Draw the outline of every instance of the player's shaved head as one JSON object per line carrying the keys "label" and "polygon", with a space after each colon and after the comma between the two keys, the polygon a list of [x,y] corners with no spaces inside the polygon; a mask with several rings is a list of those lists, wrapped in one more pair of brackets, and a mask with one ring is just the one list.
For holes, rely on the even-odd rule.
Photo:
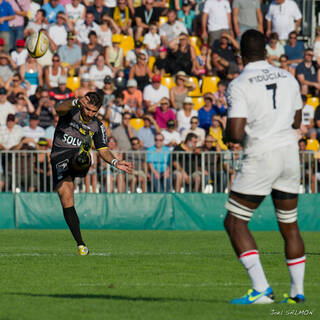
{"label": "player's shaved head", "polygon": [[266,44],[264,35],[258,31],[253,29],[250,29],[245,32],[242,36],[240,44],[241,52],[245,64],[249,62],[251,62],[265,59],[265,44]]}

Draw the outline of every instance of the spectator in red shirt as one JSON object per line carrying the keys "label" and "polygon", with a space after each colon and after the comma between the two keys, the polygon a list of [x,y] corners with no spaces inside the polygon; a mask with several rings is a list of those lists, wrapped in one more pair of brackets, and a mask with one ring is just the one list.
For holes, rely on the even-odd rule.
{"label": "spectator in red shirt", "polygon": [[49,93],[50,97],[51,97],[57,101],[61,101],[74,97],[74,93],[66,86],[67,80],[68,79],[64,76],[60,76],[58,80],[58,87],[53,88]]}

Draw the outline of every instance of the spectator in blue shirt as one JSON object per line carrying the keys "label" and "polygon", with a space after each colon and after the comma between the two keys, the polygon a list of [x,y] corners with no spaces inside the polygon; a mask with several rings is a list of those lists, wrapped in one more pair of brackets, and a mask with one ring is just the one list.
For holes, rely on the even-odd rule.
{"label": "spectator in blue shirt", "polygon": [[198,111],[199,127],[202,128],[208,132],[210,127],[212,124],[212,116],[216,114],[220,115],[222,117],[226,116],[226,114],[227,110],[225,105],[215,99],[214,95],[210,93],[205,93],[204,98],[205,105],[201,108]]}
{"label": "spectator in blue shirt", "polygon": [[164,141],[164,137],[161,133],[157,133],[155,137],[155,146],[147,149],[147,163],[151,172],[151,184],[152,192],[170,192],[170,169],[169,164],[170,152],[169,148],[163,145]]}
{"label": "spectator in blue shirt", "polygon": [[7,1],[1,0],[0,1],[0,38],[4,39],[4,44],[3,51],[7,53],[9,52],[10,42],[10,30],[9,26],[8,21],[13,20],[15,17],[15,13],[11,5]]}
{"label": "spectator in blue shirt", "polygon": [[56,17],[59,12],[61,12],[65,13],[65,9],[64,6],[59,3],[59,0],[50,0],[49,2],[42,6],[42,9],[45,10],[47,19],[49,24],[54,23],[56,23]]}
{"label": "spectator in blue shirt", "polygon": [[144,122],[144,126],[137,131],[137,136],[145,149],[147,149],[154,146],[155,144],[155,135],[156,133],[160,133],[160,129],[157,123],[151,114],[145,114],[143,118]]}
{"label": "spectator in blue shirt", "polygon": [[288,64],[295,68],[297,65],[303,61],[304,51],[304,43],[301,41],[297,41],[297,32],[293,31],[289,33],[289,37],[288,42],[285,46],[284,48],[285,50],[285,54],[288,58]]}

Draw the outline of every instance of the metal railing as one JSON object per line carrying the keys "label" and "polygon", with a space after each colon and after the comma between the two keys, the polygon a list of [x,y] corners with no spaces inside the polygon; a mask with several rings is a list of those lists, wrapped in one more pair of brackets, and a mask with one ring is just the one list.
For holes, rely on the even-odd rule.
{"label": "metal railing", "polygon": [[[131,151],[122,154],[122,159],[134,162],[134,171],[132,176],[121,172],[110,166],[100,159],[97,152],[92,152],[92,164],[86,178],[75,178],[75,192],[101,193],[106,192],[126,193],[159,192],[201,192],[205,193],[228,192],[234,176],[241,166],[242,154],[232,151],[191,153],[183,152],[159,153],[152,153],[145,151]],[[41,151],[19,150],[21,151],[0,151],[1,160],[0,171],[0,188],[2,192],[53,192],[53,181],[50,163],[50,151],[45,152]],[[319,154],[308,151],[300,152],[301,178],[300,193],[317,193],[320,182]]]}

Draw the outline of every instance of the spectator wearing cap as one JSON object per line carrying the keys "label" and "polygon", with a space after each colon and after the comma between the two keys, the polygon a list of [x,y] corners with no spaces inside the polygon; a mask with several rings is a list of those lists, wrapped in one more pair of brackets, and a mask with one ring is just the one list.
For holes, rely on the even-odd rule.
{"label": "spectator wearing cap", "polygon": [[106,48],[105,53],[105,61],[107,66],[112,70],[113,76],[115,76],[118,71],[123,67],[123,59],[124,53],[123,48],[120,47],[121,38],[120,35],[113,35],[112,38],[112,46]]}
{"label": "spectator wearing cap", "polygon": [[161,41],[164,45],[168,46],[171,41],[179,37],[180,34],[183,33],[187,34],[188,32],[185,25],[181,21],[177,20],[177,15],[175,10],[173,9],[169,9],[168,14],[168,19],[167,23],[162,24],[159,30]]}
{"label": "spectator wearing cap", "polygon": [[134,79],[136,80],[138,85],[138,90],[143,91],[146,86],[150,84],[150,78],[152,77],[152,73],[148,65],[147,60],[147,56],[143,53],[141,52],[137,54],[137,63],[133,66],[130,69],[129,75],[129,79]]}
{"label": "spectator wearing cap", "polygon": [[43,86],[43,70],[42,66],[38,63],[37,59],[33,58],[29,55],[28,56],[26,62],[26,63],[20,66],[19,73],[21,77],[22,80],[27,82],[31,85],[30,86],[28,90],[28,95],[32,95],[35,91],[38,86]]}
{"label": "spectator wearing cap", "polygon": [[25,47],[25,40],[21,39],[17,39],[15,44],[16,48],[11,53],[11,57],[12,59],[18,67],[25,63],[27,59],[28,53],[27,49]]}
{"label": "spectator wearing cap", "polygon": [[176,85],[170,89],[170,98],[172,105],[173,108],[177,110],[181,110],[183,108],[183,104],[185,99],[188,95],[188,92],[194,90],[196,85],[192,84],[189,85],[189,83],[186,73],[183,71],[179,71],[174,77],[174,78]]}
{"label": "spectator wearing cap", "polygon": [[162,9],[157,7],[155,7],[154,0],[146,0],[144,5],[141,6],[136,9],[135,14],[135,20],[137,28],[136,30],[135,39],[138,40],[149,30],[150,25],[157,23],[162,13]]}
{"label": "spectator wearing cap", "polygon": [[142,92],[138,89],[137,88],[137,81],[134,79],[129,79],[127,83],[127,89],[123,91],[124,97],[124,103],[130,107],[132,112],[134,116],[138,118],[142,117],[143,113],[142,102]]}
{"label": "spectator wearing cap", "polygon": [[33,113],[30,115],[29,126],[27,126],[23,127],[23,136],[27,138],[30,138],[29,145],[35,147],[40,137],[43,137],[45,134],[45,130],[39,126],[39,117],[37,114]]}
{"label": "spectator wearing cap", "polygon": [[157,31],[158,31],[157,25],[155,24],[154,24],[150,26],[149,32],[145,34],[143,41],[143,45],[144,44],[149,55],[156,56],[159,50],[161,42],[160,36]]}
{"label": "spectator wearing cap", "polygon": [[42,8],[46,13],[46,18],[49,24],[56,23],[58,13],[61,12],[65,13],[65,9],[63,5],[59,3],[59,0],[49,0],[49,2],[43,5]]}
{"label": "spectator wearing cap", "polygon": [[10,46],[10,32],[9,21],[14,20],[15,18],[15,13],[10,3],[6,1],[2,0],[0,0],[0,22],[1,20],[0,27],[0,38],[4,38],[4,44],[3,51],[7,53],[9,52]]}
{"label": "spectator wearing cap", "polygon": [[127,105],[124,102],[124,95],[122,91],[118,90],[114,92],[114,98],[115,96],[114,102],[111,107],[108,108],[107,111],[105,118],[109,120],[109,124],[112,130],[113,129],[114,129],[122,123],[122,119],[123,115],[125,112],[130,114],[130,118],[131,116],[131,108]]}
{"label": "spectator wearing cap", "polygon": [[4,86],[5,82],[11,77],[13,76],[14,72],[14,71],[17,67],[11,56],[10,56],[4,52],[0,52],[0,86]]}
{"label": "spectator wearing cap", "polygon": [[143,117],[144,122],[144,126],[137,131],[137,136],[140,140],[142,147],[146,148],[147,149],[154,146],[155,144],[155,135],[161,132],[159,127],[157,123],[153,117],[152,114],[145,114]]}
{"label": "spectator wearing cap", "polygon": [[207,92],[204,96],[204,100],[205,104],[203,107],[199,109],[198,114],[199,122],[199,126],[208,132],[210,127],[212,124],[212,116],[216,114],[221,115],[219,116],[225,117],[226,115],[227,110],[225,105],[221,104],[221,102],[216,100],[213,94]]}
{"label": "spectator wearing cap", "polygon": [[23,137],[23,131],[21,127],[17,124],[16,123],[16,119],[14,114],[10,113],[7,116],[6,120],[6,124],[0,126],[0,150],[7,150],[18,149],[20,143]]}
{"label": "spectator wearing cap", "polygon": [[106,76],[104,80],[104,86],[102,90],[104,95],[103,98],[103,106],[107,107],[105,108],[111,107],[115,98],[114,91],[115,93],[115,90],[113,80],[111,76]]}
{"label": "spectator wearing cap", "polygon": [[190,122],[192,117],[196,117],[198,116],[198,112],[197,111],[193,109],[193,103],[192,98],[187,96],[184,100],[183,103],[183,108],[177,112],[176,117],[177,117],[178,131],[181,134],[184,130],[188,130],[190,127]]}
{"label": "spectator wearing cap", "polygon": [[228,0],[213,0],[211,1],[206,1],[204,7],[202,17],[202,38],[206,43],[208,39],[208,43],[211,48],[215,41],[220,39],[222,32],[229,32],[233,35],[233,31],[231,15],[231,9],[230,4]]}
{"label": "spectator wearing cap", "polygon": [[136,40],[138,41],[135,41],[135,48],[131,50],[128,51],[125,58],[125,68],[129,68],[136,64],[137,62],[137,55],[140,53],[144,53],[146,56],[148,61],[148,55],[146,50],[144,49],[143,48],[143,44],[140,40]]}
{"label": "spectator wearing cap", "polygon": [[24,30],[24,38],[25,38],[36,32],[38,32],[42,29],[48,30],[48,24],[46,20],[46,12],[42,9],[38,9],[35,16],[34,20],[30,20]]}
{"label": "spectator wearing cap", "polygon": [[66,17],[64,12],[58,12],[56,19],[56,23],[54,23],[49,26],[48,33],[51,38],[54,42],[57,47],[68,44],[67,43],[67,32]]}
{"label": "spectator wearing cap", "polygon": [[68,69],[68,70],[80,68],[82,56],[81,52],[81,49],[79,45],[75,43],[75,38],[76,38],[75,34],[71,31],[69,31],[67,35],[67,44],[59,47],[58,52],[62,65]]}
{"label": "spectator wearing cap", "polygon": [[159,103],[162,98],[167,98],[165,99],[169,100],[169,92],[168,88],[161,84],[161,76],[157,74],[152,77],[152,84],[147,85],[144,89],[143,94],[143,98],[145,107],[147,108],[148,112],[154,112]]}
{"label": "spectator wearing cap", "polygon": [[35,112],[39,117],[39,126],[43,128],[44,129],[46,129],[51,125],[55,115],[56,115],[55,106],[55,101],[54,99],[50,99],[49,92],[49,91],[45,89],[43,90],[42,90],[40,99],[37,107]]}
{"label": "spectator wearing cap", "polygon": [[8,4],[9,2],[15,14],[14,19],[9,21],[10,33],[10,50],[13,50],[15,47],[16,40],[21,39],[23,39],[24,35],[24,18],[27,17],[28,13],[30,9],[30,0],[22,0],[18,1],[12,0],[7,0]]}
{"label": "spectator wearing cap", "polygon": [[234,0],[232,4],[233,26],[234,24],[235,35],[239,41],[241,36],[245,31],[250,29],[254,29],[264,33],[263,26],[263,14],[262,16],[260,1],[258,0],[249,1],[245,0]]}
{"label": "spectator wearing cap", "polygon": [[49,96],[55,100],[56,102],[58,101],[60,102],[64,100],[69,99],[74,97],[74,93],[66,86],[67,82],[67,77],[65,76],[60,76],[58,80],[58,86],[54,88],[52,88],[49,92]]}
{"label": "spectator wearing cap", "polygon": [[95,31],[96,35],[99,31],[99,25],[95,22],[94,21],[94,13],[91,11],[87,10],[84,21],[83,19],[77,21],[74,29],[77,30],[77,41],[81,44],[88,44],[89,42],[89,34],[91,31]]}
{"label": "spectator wearing cap", "polygon": [[90,78],[88,73],[84,73],[81,75],[80,82],[80,87],[76,89],[75,88],[74,94],[75,92],[75,97],[79,99],[80,98],[84,97],[88,92],[92,90],[91,86],[90,85]]}
{"label": "spectator wearing cap", "polygon": [[184,24],[189,34],[190,35],[194,35],[195,32],[193,31],[196,29],[194,23],[196,15],[195,14],[194,10],[192,10],[192,5],[190,1],[188,0],[183,0],[182,3],[182,10],[179,10],[177,16],[180,21]]}
{"label": "spectator wearing cap", "polygon": [[[176,120],[176,116],[175,114],[170,107],[170,101],[167,97],[163,97],[157,105],[154,112],[154,118],[156,121],[160,129],[166,129],[167,127],[167,122],[170,120]],[[152,111],[153,110],[149,111],[152,112]]]}
{"label": "spectator wearing cap", "polygon": [[98,24],[99,23],[100,23],[102,15],[105,14],[111,14],[110,9],[104,5],[104,0],[95,0],[93,5],[92,6],[88,6],[87,10],[93,13],[94,15],[94,22]]}
{"label": "spectator wearing cap", "polygon": [[111,15],[118,28],[119,28],[121,33],[133,37],[132,20],[132,15],[128,6],[126,0],[117,0],[117,6],[115,6],[112,10],[112,11]]}
{"label": "spectator wearing cap", "polygon": [[0,125],[5,125],[6,123],[7,118],[8,114],[15,114],[15,110],[13,104],[10,103],[7,99],[7,91],[4,87],[0,87]]}
{"label": "spectator wearing cap", "polygon": [[58,80],[61,76],[65,76],[66,75],[66,71],[64,69],[61,65],[59,54],[55,53],[52,58],[52,65],[48,66],[45,70],[45,84],[48,89],[51,89],[58,86]]}
{"label": "spectator wearing cap", "polygon": [[94,64],[99,54],[103,54],[104,50],[102,46],[97,42],[97,33],[94,31],[90,31],[88,37],[89,35],[89,43],[82,46],[82,65],[86,67],[87,69],[91,67],[90,66]]}
{"label": "spectator wearing cap", "polygon": [[164,137],[164,145],[168,147],[170,150],[171,151],[181,142],[181,138],[180,134],[176,129],[176,124],[175,120],[171,119],[167,121],[166,125],[166,129],[162,130],[161,132]]}
{"label": "spectator wearing cap", "polygon": [[160,74],[162,76],[166,75],[171,73],[171,62],[168,56],[168,52],[166,47],[165,46],[161,46],[159,49],[159,54],[156,58],[156,60],[153,66],[153,70],[156,74]]}
{"label": "spectator wearing cap", "polygon": [[184,141],[189,133],[191,133],[195,134],[198,138],[197,147],[199,147],[203,145],[205,140],[206,133],[205,130],[199,127],[198,128],[199,122],[198,116],[193,116],[195,117],[191,117],[190,122],[190,128],[182,131],[181,136],[181,140]]}
{"label": "spectator wearing cap", "polygon": [[15,97],[15,101],[14,105],[16,118],[16,122],[22,127],[30,125],[29,124],[29,116],[30,114],[35,112],[35,107],[32,103],[28,97],[25,92],[18,92]]}
{"label": "spectator wearing cap", "polygon": [[92,65],[89,70],[89,76],[92,88],[96,88],[101,89],[104,87],[104,80],[106,76],[112,76],[113,74],[112,70],[108,67],[105,63],[104,55],[100,54],[96,59],[96,63]]}

